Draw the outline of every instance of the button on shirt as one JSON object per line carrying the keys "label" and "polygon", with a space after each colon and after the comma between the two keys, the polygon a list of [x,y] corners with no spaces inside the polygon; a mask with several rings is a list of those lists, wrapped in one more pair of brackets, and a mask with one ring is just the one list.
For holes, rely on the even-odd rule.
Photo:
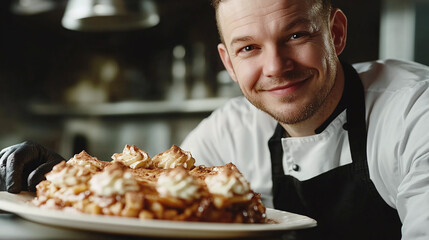
{"label": "button on shirt", "polygon": [[[402,233],[404,240],[429,239],[429,176],[429,68],[420,64],[391,60],[362,63],[353,65],[362,79],[365,90],[366,118],[368,132],[367,143],[367,154],[370,177],[378,191],[386,203],[397,210],[403,224]],[[216,111],[189,134],[182,145],[183,150],[191,151],[198,165],[223,165],[229,162],[233,162],[250,182],[253,189],[262,194],[262,198],[267,207],[272,207],[272,192],[270,156],[268,142],[274,131],[277,122],[265,113],[257,109],[242,97],[233,99]],[[296,138],[282,138],[284,172],[300,180],[307,180],[335,168],[352,162],[347,135],[346,113],[344,110],[321,132],[311,136]]]}

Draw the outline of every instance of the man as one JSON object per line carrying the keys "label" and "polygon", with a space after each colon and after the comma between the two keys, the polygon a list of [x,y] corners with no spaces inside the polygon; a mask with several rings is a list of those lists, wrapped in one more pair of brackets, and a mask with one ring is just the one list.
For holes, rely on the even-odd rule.
{"label": "man", "polygon": [[213,2],[222,43],[218,47],[220,56],[231,77],[238,83],[246,99],[237,98],[215,112],[192,132],[181,147],[191,151],[199,163],[210,165],[219,165],[229,161],[235,163],[256,190],[261,193],[267,206],[311,216],[318,221],[318,228],[297,232],[297,239],[401,239],[429,239],[429,208],[429,100],[429,69],[421,65],[390,60],[359,64],[353,67],[339,60],[338,55],[343,51],[346,41],[347,19],[339,9],[332,8],[328,0],[218,0]]}
{"label": "man", "polygon": [[[251,183],[253,189],[261,193],[266,206],[311,216],[319,222],[316,228],[296,232],[296,239],[402,239],[427,239],[429,235],[427,228],[429,221],[429,128],[429,69],[421,65],[390,60],[359,64],[352,66],[340,61],[338,57],[346,44],[347,19],[341,10],[333,8],[328,0],[215,0],[216,17],[222,42],[218,47],[220,56],[231,77],[238,83],[245,97],[233,99],[201,123],[185,140],[182,147],[192,152],[198,164],[217,165],[233,162]],[[37,176],[61,158],[38,145],[24,143],[4,149],[0,155],[1,173],[6,191],[17,192],[21,190],[21,186],[33,188]],[[32,171],[39,163],[45,169]],[[41,162],[33,164],[35,158]],[[32,152],[33,156],[25,157]]]}

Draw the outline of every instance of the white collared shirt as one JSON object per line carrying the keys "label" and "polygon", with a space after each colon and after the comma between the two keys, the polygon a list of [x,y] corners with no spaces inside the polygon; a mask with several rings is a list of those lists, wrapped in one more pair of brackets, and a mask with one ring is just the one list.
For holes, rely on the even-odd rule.
{"label": "white collared shirt", "polygon": [[[370,177],[381,196],[389,206],[397,209],[403,225],[402,231],[403,239],[429,239],[429,87],[429,68],[415,63],[392,60],[385,60],[354,65],[363,82],[365,90],[366,117],[368,130],[367,145],[367,152]],[[189,134],[181,146],[184,150],[191,151],[198,165],[223,165],[229,162],[233,162],[248,180],[255,191],[261,193],[263,201],[267,207],[272,207],[271,163],[268,142],[274,132],[277,122],[267,114],[254,107],[243,96],[229,100],[227,104],[214,112]],[[300,180],[306,180],[343,165],[352,163],[347,133],[342,127],[346,121],[346,112],[344,111],[331,122],[322,133],[306,137],[282,139],[284,172]],[[298,171],[293,170],[294,163],[300,167]]]}

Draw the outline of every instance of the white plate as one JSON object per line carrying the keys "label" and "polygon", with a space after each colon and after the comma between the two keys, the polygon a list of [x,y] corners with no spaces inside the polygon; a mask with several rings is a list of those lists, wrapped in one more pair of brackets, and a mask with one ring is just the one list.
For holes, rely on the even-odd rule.
{"label": "white plate", "polygon": [[308,217],[292,213],[271,209],[267,209],[267,214],[268,218],[278,222],[274,224],[234,224],[212,223],[188,222],[157,220],[140,220],[135,218],[117,217],[63,212],[62,211],[41,209],[31,205],[28,201],[32,199],[35,195],[29,193],[13,194],[5,192],[0,192],[0,209],[6,211],[13,213],[31,221],[51,225],[70,228],[108,233],[145,236],[187,238],[227,238],[278,234],[284,231],[308,228],[316,226],[316,221]]}

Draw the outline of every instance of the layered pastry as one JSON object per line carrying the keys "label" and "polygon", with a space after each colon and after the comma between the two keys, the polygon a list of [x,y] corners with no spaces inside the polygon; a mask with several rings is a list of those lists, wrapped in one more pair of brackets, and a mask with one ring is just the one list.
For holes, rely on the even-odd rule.
{"label": "layered pastry", "polygon": [[252,191],[248,182],[232,163],[215,167],[195,166],[195,160],[190,153],[174,145],[170,149],[151,158],[147,153],[134,145],[126,145],[122,153],[114,153],[110,162],[100,160],[83,151],[67,161],[60,162],[46,175],[46,179],[37,185],[37,197],[31,202],[40,208],[57,209],[65,211],[104,215],[130,217],[144,219],[154,219],[186,221],[241,223],[267,223],[265,208],[260,199],[260,195]]}

